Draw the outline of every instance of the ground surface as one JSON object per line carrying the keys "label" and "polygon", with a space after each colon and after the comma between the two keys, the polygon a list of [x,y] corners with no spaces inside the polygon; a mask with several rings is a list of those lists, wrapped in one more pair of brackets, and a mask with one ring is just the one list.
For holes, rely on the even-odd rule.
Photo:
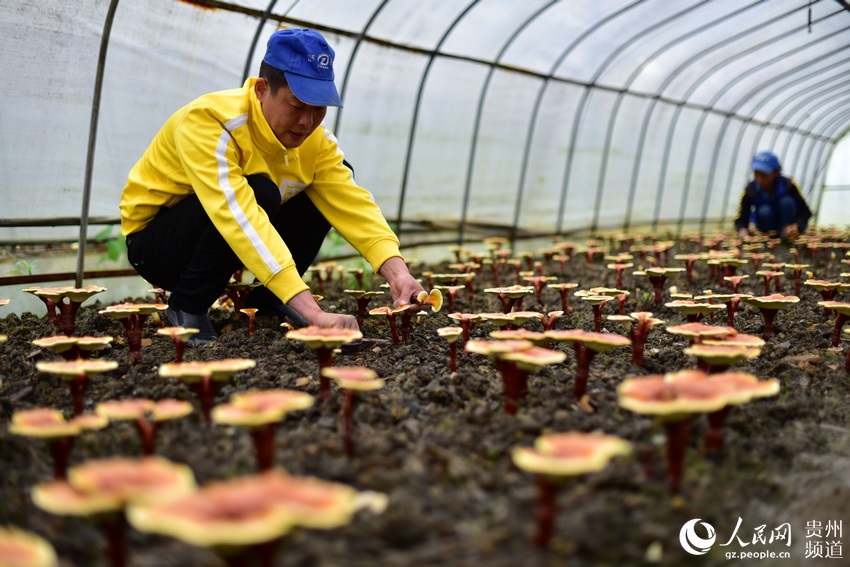
{"label": "ground surface", "polygon": [[[847,337],[839,350],[829,349],[834,317],[823,317],[817,292],[804,286],[800,303],[777,316],[774,336],[758,358],[734,368],[781,380],[781,395],[735,408],[727,418],[725,451],[710,459],[698,451],[705,417],[694,420],[681,493],[674,498],[665,487],[664,436],[651,420],[618,407],[614,388],[624,377],[693,367],[696,361],[680,352],[687,342],[657,329],[648,339],[645,368],[631,367],[629,346],[595,357],[588,391],[597,411],[591,415],[576,407],[571,392],[575,357],[569,349],[566,362],[537,372],[530,378],[530,394],[515,418],[502,411],[501,381],[491,361],[479,355],[461,356],[457,374],[448,372],[448,345],[434,330],[451,322],[443,312],[426,317],[405,343],[376,342],[339,354],[335,364],[371,366],[387,383],[382,391],[365,394],[356,411],[356,457],[347,459],[342,445],[341,397],[337,391],[325,405],[291,414],[278,430],[275,462],[294,474],[311,475],[389,494],[389,508],[384,515],[359,514],[349,527],[331,531],[297,531],[286,538],[277,555],[278,565],[328,566],[525,565],[722,565],[730,552],[790,552],[790,558],[756,561],[761,565],[845,565],[850,549],[826,524],[846,519],[850,505],[850,403],[850,381],[844,365]],[[9,523],[42,535],[55,546],[65,565],[103,565],[104,538],[94,524],[77,518],[53,516],[35,508],[28,493],[33,484],[51,477],[51,459],[45,443],[6,432],[13,410],[51,405],[70,413],[70,394],[61,379],[35,371],[35,361],[59,358],[30,344],[33,339],[55,333],[42,312],[0,319],[0,332],[10,337],[0,348],[0,525]],[[604,471],[567,481],[559,492],[556,531],[551,551],[544,553],[533,548],[535,486],[532,477],[512,465],[509,448],[529,444],[542,432],[602,431],[633,442],[633,455],[616,460]],[[187,359],[254,358],[258,367],[241,373],[225,385],[216,401],[247,389],[284,387],[318,393],[315,355],[300,343],[284,339],[276,321],[260,319],[255,337],[248,337],[246,321],[218,313],[213,321],[222,331],[220,342],[188,351]],[[197,410],[191,417],[162,426],[156,452],[192,467],[199,483],[253,473],[255,466],[250,434],[235,428],[205,425]],[[197,399],[185,386],[157,376],[158,365],[174,360],[174,347],[149,324],[140,364],[130,365],[126,346],[120,341],[95,355],[121,362],[119,369],[94,380],[85,397],[88,412],[97,401],[135,397]],[[129,566],[222,566],[215,554],[166,538],[129,531]],[[139,455],[140,446],[135,429],[129,423],[114,423],[104,431],[86,434],[74,445],[71,464],[109,455]],[[577,255],[565,268],[547,265],[546,274],[587,287],[614,284],[612,272]],[[679,543],[680,527],[696,517],[716,528],[716,543],[707,555],[689,556]],[[648,282],[626,273],[623,286],[631,291],[626,311],[650,310],[671,323],[684,322],[680,314],[652,303]],[[77,334],[122,336],[120,325],[87,306],[80,313]],[[493,283],[484,271],[476,280],[476,299],[458,298],[457,311],[499,311],[497,299],[479,292]],[[593,329],[590,307],[571,298],[575,311],[559,320],[555,327]],[[681,275],[672,281],[682,291],[723,290],[709,278],[705,263],[697,263],[697,280],[689,285]],[[332,284],[321,301],[327,309],[354,313],[354,302]],[[764,326],[759,312],[748,306],[737,317],[739,331],[760,335]],[[542,304],[526,299],[523,308],[547,312],[560,307],[555,290],[545,290]],[[844,264],[821,262],[811,268],[819,279],[838,279]],[[369,338],[390,339],[386,322],[367,318],[365,333]],[[762,295],[761,279],[753,276],[741,291]],[[790,525],[791,545],[769,537],[778,533]],[[494,326],[482,323],[472,334],[483,339]],[[606,321],[606,330],[622,334],[622,327]],[[793,281],[784,281],[783,292],[793,295]],[[815,560],[816,554],[841,558]],[[515,283],[505,272],[502,283]],[[379,297],[371,306],[388,304]],[[816,521],[824,527],[817,538]],[[778,259],[789,260],[785,248]]]}

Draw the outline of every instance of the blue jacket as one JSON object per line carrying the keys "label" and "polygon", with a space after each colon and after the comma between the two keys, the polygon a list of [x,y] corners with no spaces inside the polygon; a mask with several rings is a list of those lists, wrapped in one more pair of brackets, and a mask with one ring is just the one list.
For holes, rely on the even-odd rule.
{"label": "blue jacket", "polygon": [[769,204],[775,207],[779,199],[785,195],[789,195],[794,199],[797,209],[797,225],[804,226],[812,216],[812,212],[802,196],[798,186],[794,180],[780,175],[769,189],[765,191],[758,187],[755,181],[751,181],[745,188],[742,194],[739,208],[735,223],[735,229],[747,228],[751,219],[751,212],[764,204]]}

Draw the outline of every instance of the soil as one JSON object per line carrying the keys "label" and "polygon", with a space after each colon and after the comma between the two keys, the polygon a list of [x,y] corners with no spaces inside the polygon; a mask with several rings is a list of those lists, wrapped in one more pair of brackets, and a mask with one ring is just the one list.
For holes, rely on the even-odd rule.
{"label": "soil", "polygon": [[[803,285],[800,303],[778,313],[772,338],[757,359],[736,364],[735,369],[782,381],[780,395],[733,408],[725,422],[726,447],[720,455],[703,455],[699,448],[706,417],[694,418],[680,493],[671,495],[665,483],[665,441],[662,429],[651,419],[618,407],[615,388],[625,377],[694,368],[695,360],[681,352],[687,341],[658,329],[649,334],[644,369],[630,365],[631,347],[618,348],[593,359],[588,388],[595,413],[584,412],[571,397],[575,358],[568,346],[566,362],[536,371],[529,380],[529,393],[515,417],[504,413],[501,380],[491,360],[477,354],[459,356],[457,373],[448,372],[448,345],[434,330],[451,324],[444,311],[423,318],[407,341],[393,343],[385,320],[366,317],[364,335],[375,340],[339,353],[335,364],[370,366],[387,382],[382,390],[362,394],[355,413],[355,457],[347,457],[343,446],[342,395],[336,390],[325,404],[290,414],[277,430],[275,463],[295,475],[310,475],[388,494],[389,506],[383,515],[360,512],[348,526],[330,531],[298,529],[283,539],[276,557],[280,566],[517,566],[722,565],[730,552],[790,553],[790,558],[760,559],[759,565],[839,565],[850,552],[828,524],[842,521],[850,506],[850,382],[844,366],[847,338],[839,349],[829,348],[835,316],[824,318],[818,291]],[[104,535],[91,520],[47,514],[31,503],[30,487],[52,477],[52,462],[45,442],[7,433],[13,411],[51,405],[71,414],[70,393],[62,380],[36,371],[35,362],[60,358],[31,344],[33,339],[57,333],[41,312],[6,316],[0,324],[9,341],[0,345],[0,521],[40,534],[54,545],[64,566],[106,565]],[[555,534],[548,552],[533,548],[535,478],[515,467],[508,453],[513,446],[530,446],[541,433],[566,431],[599,431],[631,441],[634,451],[601,471],[565,481],[558,492]],[[277,320],[259,318],[255,336],[249,337],[245,318],[216,310],[213,321],[222,334],[218,342],[187,350],[186,360],[254,358],[257,368],[236,374],[218,393],[217,403],[248,389],[287,388],[318,394],[316,356],[302,343],[285,339]],[[158,365],[175,360],[174,345],[148,321],[140,363],[132,365],[119,323],[96,312],[101,306],[90,299],[79,312],[76,335],[113,335],[115,342],[94,356],[119,361],[119,369],[93,379],[86,394],[86,412],[99,401],[136,397],[198,400],[186,386],[158,376]],[[241,428],[205,425],[199,410],[186,418],[162,425],[157,438],[157,454],[192,467],[199,484],[253,473],[256,469],[251,435]],[[128,565],[143,567],[224,565],[212,551],[129,529]],[[129,422],[113,422],[107,429],[82,435],[72,449],[71,464],[112,455],[139,456],[140,440]],[[579,254],[563,268],[556,262],[546,266],[546,274],[587,287],[614,284],[614,274],[601,259],[591,263]],[[651,310],[670,324],[685,322],[682,315],[653,301],[650,283],[627,272],[622,285],[631,291],[625,312]],[[706,555],[689,555],[679,542],[680,528],[694,518],[716,528],[716,542]],[[462,291],[455,309],[463,312],[500,311],[498,299],[480,291],[493,285],[491,274],[480,272],[472,301]],[[693,284],[680,275],[670,281],[681,291],[725,290],[709,277],[706,264],[698,261]],[[554,328],[594,328],[590,307],[572,296],[573,312],[558,319]],[[354,300],[340,292],[344,284],[332,281],[320,301],[327,310],[355,313]],[[818,279],[838,281],[846,265],[834,260],[803,258]],[[738,331],[762,335],[764,319],[749,305],[736,316]],[[540,305],[529,295],[522,308],[547,312],[561,307],[558,293],[548,288]],[[762,279],[752,274],[740,291],[762,295]],[[474,338],[485,338],[493,324],[481,324],[472,329]],[[605,331],[623,334],[621,324],[604,321]],[[442,265],[417,268],[418,273],[450,271]],[[777,248],[777,261],[791,261],[787,247]],[[794,294],[793,277],[782,282],[784,294]],[[502,286],[515,283],[513,273],[502,273]],[[792,541],[775,539],[787,526]],[[723,312],[707,323],[725,325]],[[530,321],[524,327],[540,330],[540,322]],[[751,265],[737,273],[754,274]],[[371,307],[389,303],[378,298]],[[604,313],[616,312],[610,302]]]}

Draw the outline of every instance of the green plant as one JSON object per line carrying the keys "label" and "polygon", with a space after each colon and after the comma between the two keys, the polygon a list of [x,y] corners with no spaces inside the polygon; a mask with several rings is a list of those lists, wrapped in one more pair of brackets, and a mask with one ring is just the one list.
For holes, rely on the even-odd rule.
{"label": "green plant", "polygon": [[15,267],[13,269],[9,270],[9,274],[14,275],[33,275],[34,268],[37,263],[37,260],[30,261],[23,259],[15,259],[14,264]]}
{"label": "green plant", "polygon": [[113,261],[119,261],[125,256],[126,250],[126,245],[124,236],[119,231],[117,235],[112,234],[116,226],[107,226],[95,235],[94,240],[98,243],[105,243],[107,258]]}

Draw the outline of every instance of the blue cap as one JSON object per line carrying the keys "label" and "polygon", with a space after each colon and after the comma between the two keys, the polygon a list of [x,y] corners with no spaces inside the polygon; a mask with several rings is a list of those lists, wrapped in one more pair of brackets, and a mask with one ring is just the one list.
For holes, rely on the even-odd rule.
{"label": "blue cap", "polygon": [[769,174],[779,170],[781,166],[778,158],[774,153],[767,151],[763,151],[756,154],[753,158],[751,169],[762,173]]}
{"label": "blue cap", "polygon": [[286,29],[275,32],[268,41],[264,62],[284,72],[288,84],[294,95],[305,104],[316,106],[343,106],[334,83],[333,61],[335,55],[333,50],[321,34],[311,29]]}

